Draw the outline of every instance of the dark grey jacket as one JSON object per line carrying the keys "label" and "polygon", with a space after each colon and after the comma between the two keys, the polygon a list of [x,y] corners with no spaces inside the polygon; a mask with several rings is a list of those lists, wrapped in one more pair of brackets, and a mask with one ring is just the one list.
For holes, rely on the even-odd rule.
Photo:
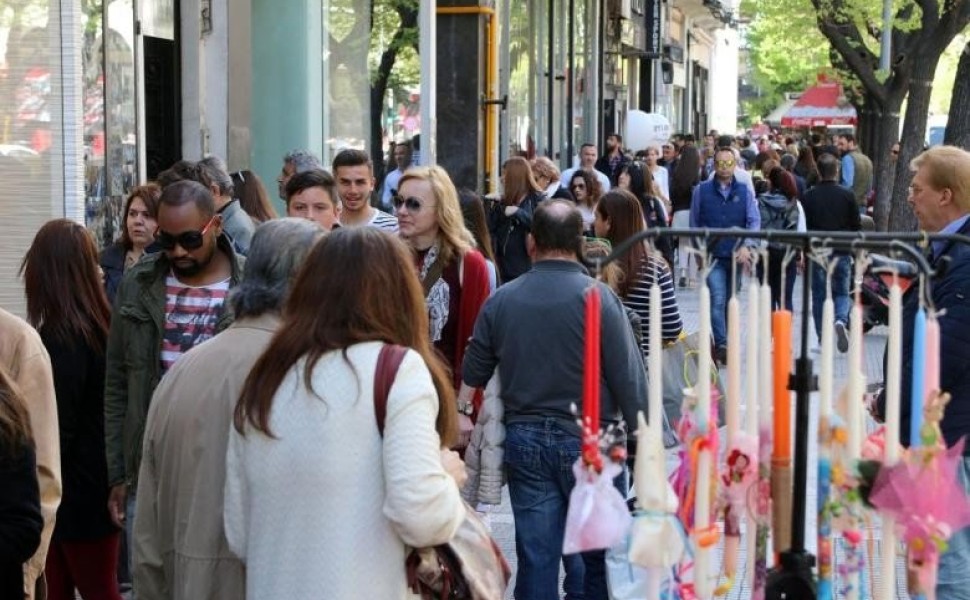
{"label": "dark grey jacket", "polygon": [[621,302],[607,286],[592,279],[581,264],[563,259],[537,262],[531,270],[497,290],[484,305],[477,319],[472,339],[465,353],[462,370],[464,383],[483,388],[498,365],[502,387],[501,395],[505,409],[505,423],[557,418],[566,429],[580,433],[570,405],[581,406],[583,389],[585,292],[592,284],[599,287],[602,300],[601,383],[601,423],[615,423],[621,418],[628,424],[627,431],[635,430],[637,410],[646,412],[647,382],[643,360]]}

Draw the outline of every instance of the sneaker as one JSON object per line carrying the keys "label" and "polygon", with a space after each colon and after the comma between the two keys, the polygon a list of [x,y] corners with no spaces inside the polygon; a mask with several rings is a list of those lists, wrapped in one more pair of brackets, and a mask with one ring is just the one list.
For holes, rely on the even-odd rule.
{"label": "sneaker", "polygon": [[848,351],[849,347],[849,339],[845,323],[841,321],[836,321],[834,326],[835,328],[836,341],[839,352],[844,353]]}
{"label": "sneaker", "polygon": [[714,352],[714,358],[718,366],[727,366],[727,348],[723,346],[716,348]]}
{"label": "sneaker", "polygon": [[682,289],[687,287],[687,279],[685,276],[681,276],[679,279],[678,283],[678,287]]}

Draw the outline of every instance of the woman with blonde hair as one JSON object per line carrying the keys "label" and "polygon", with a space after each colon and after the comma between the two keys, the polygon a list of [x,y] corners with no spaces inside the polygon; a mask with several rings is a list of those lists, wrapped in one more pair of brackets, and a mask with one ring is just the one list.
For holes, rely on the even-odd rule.
{"label": "woman with blonde hair", "polygon": [[536,207],[545,197],[541,188],[534,178],[528,161],[521,157],[512,157],[504,163],[502,176],[503,194],[500,202],[492,201],[486,206],[486,210],[500,272],[501,281],[508,283],[531,268],[531,261],[526,248],[526,238],[532,227],[532,217]]}
{"label": "woman with blonde hair", "polygon": [[[425,548],[449,542],[466,514],[458,492],[465,473],[456,453],[440,450],[454,442],[456,435],[455,395],[451,381],[431,347],[427,311],[410,250],[398,238],[373,228],[338,228],[320,240],[311,251],[290,290],[279,329],[248,376],[236,407],[228,445],[224,517],[229,548],[246,564],[247,598],[355,598],[359,597],[386,598],[410,598],[405,564],[408,548]],[[386,343],[408,348],[387,393],[382,433],[375,404],[375,382],[379,356]]]}
{"label": "woman with blonde hair", "polygon": [[[490,292],[489,277],[485,258],[477,249],[474,237],[466,227],[456,188],[445,170],[437,166],[411,168],[404,173],[398,182],[398,192],[392,199],[398,221],[400,237],[411,247],[423,289],[429,320],[429,331],[432,343],[451,370],[455,390],[460,386],[461,367],[465,349],[479,312]],[[461,407],[463,415],[471,416],[471,407]]]}
{"label": "woman with blonde hair", "polygon": [[531,160],[531,165],[534,178],[538,185],[543,188],[546,199],[557,198],[572,200],[571,194],[561,186],[561,173],[558,167],[554,164],[552,160],[544,156],[538,156]]}

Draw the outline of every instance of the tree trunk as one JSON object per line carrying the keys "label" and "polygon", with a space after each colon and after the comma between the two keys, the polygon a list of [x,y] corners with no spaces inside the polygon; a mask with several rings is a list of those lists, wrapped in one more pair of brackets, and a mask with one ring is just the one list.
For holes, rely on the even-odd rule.
{"label": "tree trunk", "polygon": [[874,137],[875,143],[865,150],[873,163],[873,173],[876,196],[873,217],[877,231],[887,231],[890,217],[894,185],[895,168],[896,162],[892,160],[890,151],[893,143],[897,142],[897,133],[899,129],[899,111],[902,100],[890,98],[891,104],[884,107],[881,112],[876,113]]}
{"label": "tree trunk", "polygon": [[924,56],[914,61],[911,79],[909,83],[907,106],[901,139],[900,152],[896,164],[891,206],[888,227],[889,231],[911,232],[916,230],[918,226],[915,216],[907,200],[912,173],[909,167],[910,161],[922,152],[924,143],[932,89],[932,79],[939,57],[934,60]]}
{"label": "tree trunk", "polygon": [[970,151],[970,41],[965,46],[960,58],[957,68],[948,116],[948,122],[944,139],[944,144],[960,146]]}

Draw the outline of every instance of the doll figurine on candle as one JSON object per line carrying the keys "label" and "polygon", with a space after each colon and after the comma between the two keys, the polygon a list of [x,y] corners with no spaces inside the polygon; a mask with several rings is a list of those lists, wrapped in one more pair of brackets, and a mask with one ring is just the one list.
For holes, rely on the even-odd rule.
{"label": "doll figurine on candle", "polygon": [[935,600],[936,577],[940,554],[946,550],[949,535],[970,523],[970,501],[958,479],[957,466],[962,459],[964,440],[947,449],[939,426],[949,394],[936,392],[927,398],[924,409],[924,418],[920,433],[924,445],[911,448],[897,465],[880,469],[870,495],[870,502],[884,513],[895,517],[899,536],[907,545],[907,563],[909,590],[912,595],[920,595],[930,600]]}

